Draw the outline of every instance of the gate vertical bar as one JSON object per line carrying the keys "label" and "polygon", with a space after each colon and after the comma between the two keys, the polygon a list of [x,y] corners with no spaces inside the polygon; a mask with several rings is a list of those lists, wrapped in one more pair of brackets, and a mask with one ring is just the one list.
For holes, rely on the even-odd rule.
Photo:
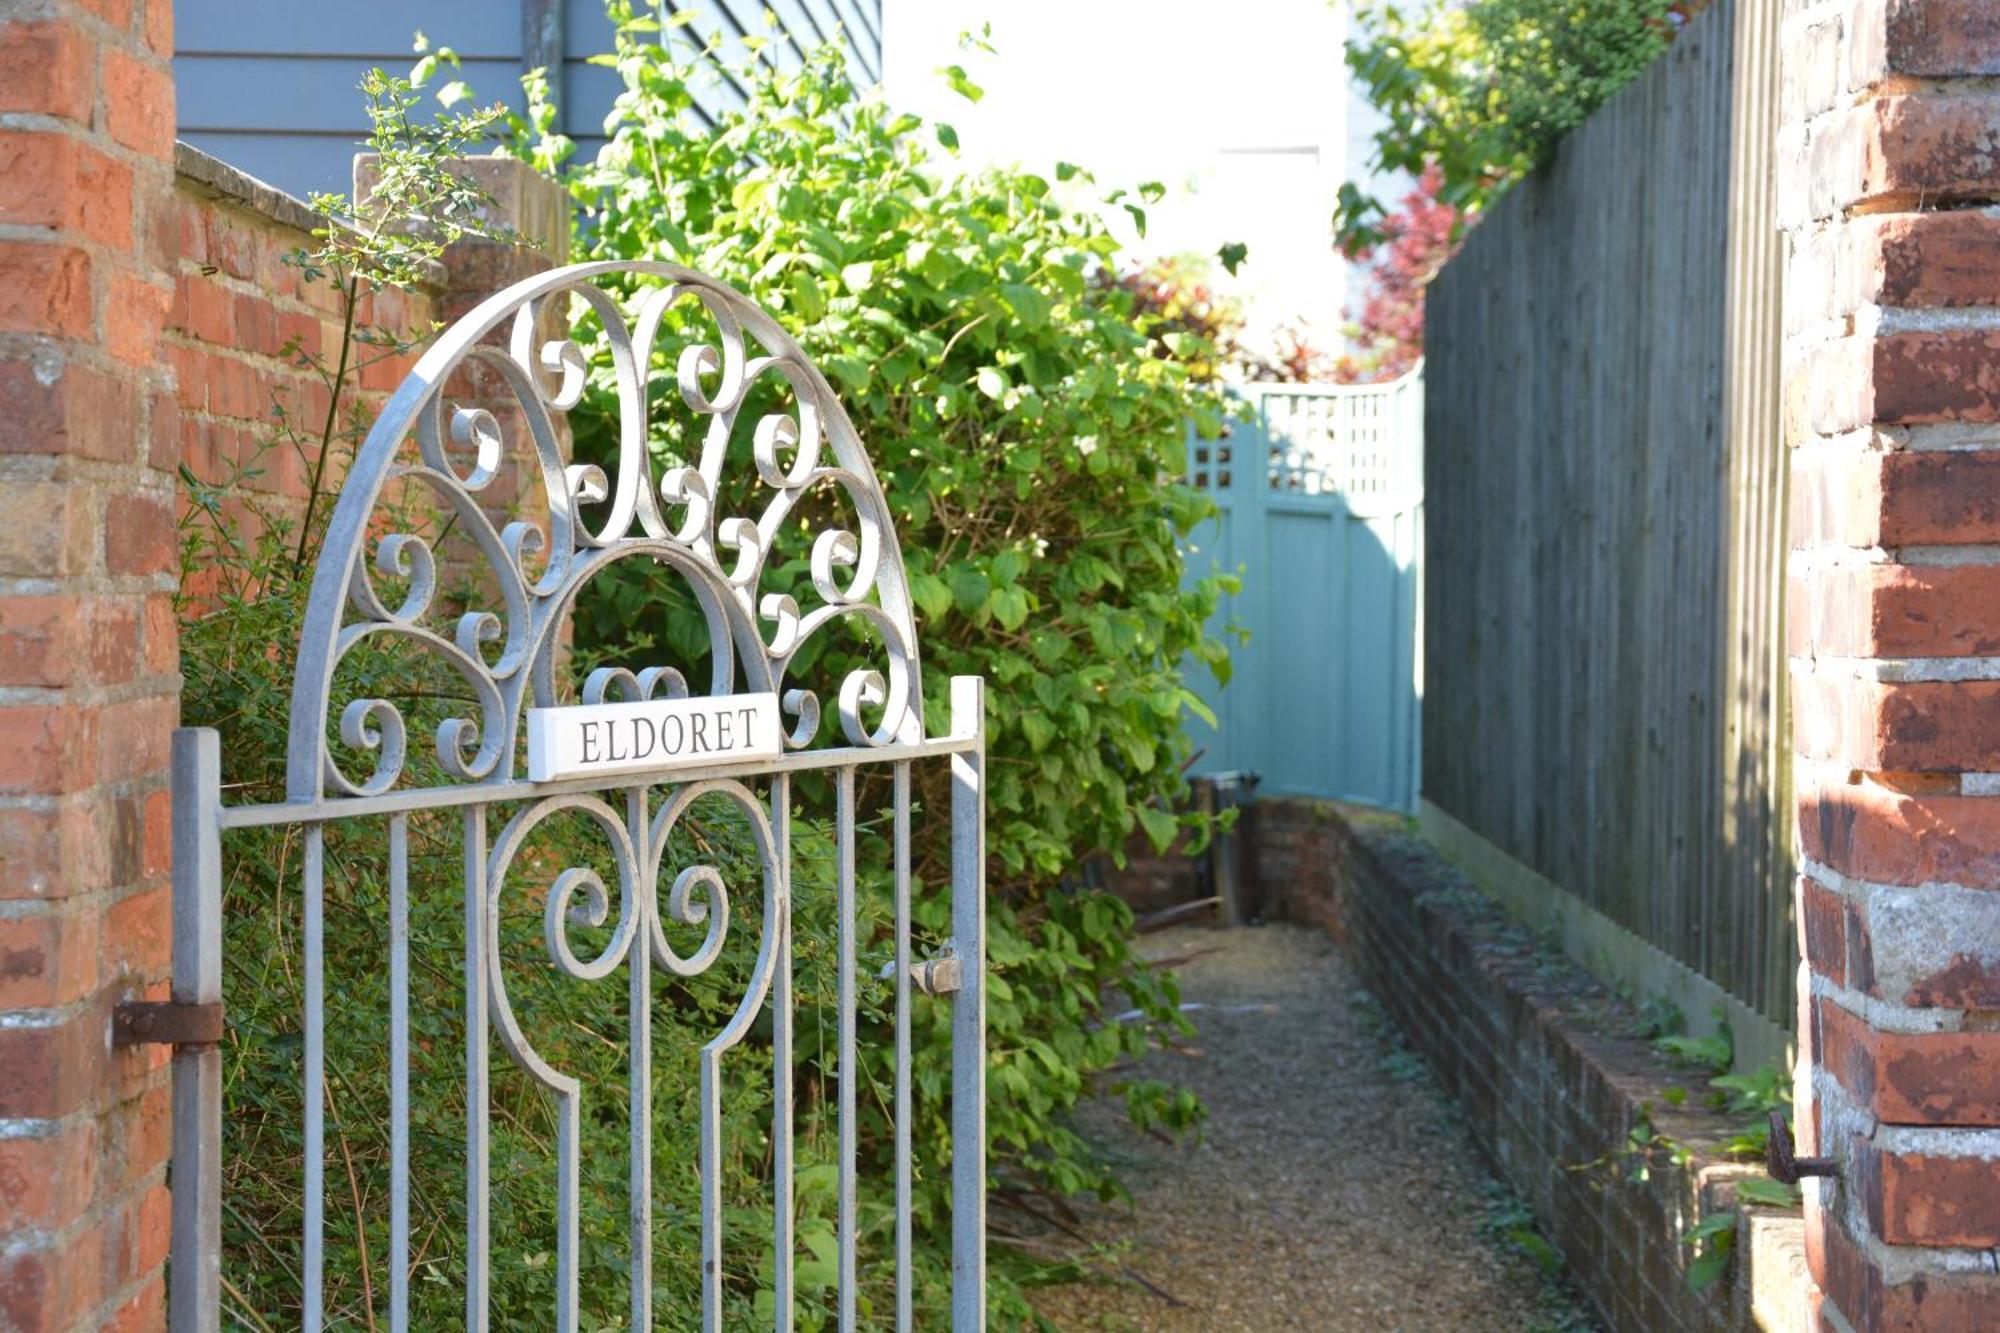
{"label": "gate vertical bar", "polygon": [[[216,1333],[220,1326],[221,1053],[219,1046],[180,1046],[172,1056],[171,1268],[168,1324],[177,1333]],[[210,1004],[222,1001],[221,956],[222,932],[219,735],[213,728],[183,728],[173,732],[171,754],[172,846],[172,999],[180,1004]]]}
{"label": "gate vertical bar", "polygon": [[392,1333],[407,1333],[409,1322],[409,972],[408,816],[398,813],[389,819],[389,929],[391,1104],[390,1326]]}
{"label": "gate vertical bar", "polygon": [[303,1333],[319,1333],[323,1321],[325,1112],[324,1053],[324,824],[315,822],[305,826],[303,915],[304,919],[304,1122]]}
{"label": "gate vertical bar", "polygon": [[856,1046],[855,920],[856,916],[855,855],[855,769],[850,765],[838,769],[836,791],[838,958],[838,1214],[839,1330],[850,1333],[857,1327],[856,1282],[857,1145],[856,1120],[857,1063]]}
{"label": "gate vertical bar", "polygon": [[[630,1251],[630,1322],[633,1333],[648,1333],[652,1326],[652,1144],[651,955],[648,941],[638,941],[628,959],[628,999],[630,1040],[628,1104],[628,1231]],[[645,787],[636,787],[628,792],[626,814],[628,832],[635,848],[644,848],[649,837]],[[567,1297],[573,1309],[577,1290],[574,1271],[565,1276]],[[573,1235],[573,1222],[564,1235]]]}
{"label": "gate vertical bar", "polygon": [[467,1218],[466,1333],[488,1333],[489,1179],[489,1098],[487,982],[485,965],[487,824],[485,807],[476,805],[466,809],[463,833],[465,952],[466,1110],[467,1121],[466,1194]]}
{"label": "gate vertical bar", "polygon": [[771,824],[786,907],[776,923],[780,934],[773,986],[773,1102],[772,1125],[774,1232],[774,1325],[777,1333],[790,1333],[793,1321],[793,1259],[792,1022],[791,802],[789,776],[778,774],[771,779]]}
{"label": "gate vertical bar", "polygon": [[985,1037],[984,973],[985,965],[984,681],[976,676],[951,678],[951,723],[953,735],[974,738],[974,747],[952,757],[952,934],[961,965],[961,982],[953,1002],[952,1212],[953,1216],[953,1327],[956,1333],[982,1333],[986,1326]]}
{"label": "gate vertical bar", "polygon": [[910,762],[902,761],[894,764],[893,785],[895,1066],[894,1071],[894,1143],[896,1323],[897,1333],[909,1333],[913,1326],[913,1293],[911,1287],[911,1215],[910,968]]}

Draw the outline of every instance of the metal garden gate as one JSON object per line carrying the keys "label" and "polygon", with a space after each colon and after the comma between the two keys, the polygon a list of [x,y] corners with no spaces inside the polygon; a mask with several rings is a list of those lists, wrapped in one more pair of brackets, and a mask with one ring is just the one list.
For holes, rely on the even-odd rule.
{"label": "metal garden gate", "polygon": [[[951,1005],[952,1327],[984,1327],[983,684],[976,677],[952,680],[948,735],[927,736],[912,605],[888,506],[868,457],[826,380],[770,316],[712,278],[665,263],[571,265],[514,285],[470,311],[429,348],[387,404],[350,466],[313,579],[292,691],[285,800],[261,805],[225,804],[217,733],[189,728],[174,736],[174,1001],[149,1015],[161,1031],[175,1029],[171,1326],[182,1333],[218,1328],[220,1307],[222,899],[224,831],[294,825],[299,831],[303,1226],[298,1275],[305,1330],[325,1322],[327,1155],[327,831],[344,821],[380,821],[386,837],[389,1157],[387,1327],[410,1327],[411,820],[456,821],[460,836],[463,928],[464,1326],[489,1328],[492,1040],[555,1101],[556,1233],[545,1326],[577,1328],[579,1266],[579,1080],[549,1063],[516,1013],[499,944],[502,901],[540,890],[548,966],[581,985],[626,969],[628,1030],[596,1035],[622,1044],[630,1128],[627,1196],[631,1329],[653,1325],[652,973],[703,974],[734,925],[723,871],[698,859],[672,868],[667,841],[695,801],[724,802],[753,831],[762,883],[754,963],[735,1012],[699,1053],[701,1327],[723,1324],[723,1062],[768,1007],[774,1325],[791,1327],[794,1283],[793,905],[822,886],[793,883],[794,777],[818,769],[833,790],[838,994],[838,1323],[853,1329],[856,1312],[856,995],[856,935],[856,781],[881,766],[892,794],[896,1326],[911,1327],[911,1013],[929,995]],[[712,670],[707,694],[692,694],[677,668],[598,668],[566,703],[568,625],[584,585],[629,558],[682,581],[707,623]],[[949,763],[951,943],[944,957],[911,962],[912,765]],[[410,744],[402,703],[375,680],[350,681],[355,651],[386,636],[445,665],[469,700],[436,725],[433,757]],[[607,333],[618,412],[615,473],[565,460],[556,424],[585,393],[588,369],[568,322],[579,311]],[[802,647],[842,623],[880,663],[837,684],[838,740],[817,746],[819,697],[795,676]],[[480,497],[510,466],[502,416],[517,426],[547,513],[497,524]],[[567,868],[521,853],[537,826],[561,816],[601,836],[601,861]],[[397,526],[412,511],[439,515],[478,551],[477,570],[448,570],[430,538]],[[667,432],[658,396],[692,412],[688,466],[658,472],[651,455]],[[811,571],[807,606],[768,578],[779,553],[797,542],[793,569]],[[714,334],[670,350],[658,344],[690,317]],[[677,950],[668,927],[703,929],[694,951]],[[605,938],[578,957],[574,931]],[[853,521],[820,525],[827,505]]]}
{"label": "metal garden gate", "polygon": [[1391,808],[1415,808],[1421,691],[1422,367],[1389,384],[1349,386],[1254,384],[1240,390],[1251,411],[1220,441],[1189,441],[1189,482],[1214,498],[1220,515],[1193,533],[1187,557],[1189,575],[1241,572],[1242,590],[1225,598],[1217,622],[1248,630],[1247,642],[1232,642],[1233,681],[1220,690],[1205,668],[1190,668],[1190,684],[1217,715],[1219,727],[1189,722],[1200,756],[1194,772],[1255,771],[1263,794],[1352,799]]}

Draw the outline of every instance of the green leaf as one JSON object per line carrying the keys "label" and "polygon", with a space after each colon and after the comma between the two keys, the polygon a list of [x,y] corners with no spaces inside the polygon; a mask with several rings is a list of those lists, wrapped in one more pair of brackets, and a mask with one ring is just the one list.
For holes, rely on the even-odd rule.
{"label": "green leaf", "polygon": [[1230,242],[1222,245],[1217,252],[1217,256],[1227,272],[1233,276],[1237,273],[1240,266],[1247,259],[1248,245],[1240,242]]}
{"label": "green leaf", "polygon": [[1171,814],[1150,806],[1140,806],[1134,811],[1155,851],[1163,854],[1173,842],[1178,832],[1178,823]]}
{"label": "green leaf", "polygon": [[951,65],[939,68],[937,72],[944,78],[948,86],[959,95],[971,102],[976,103],[983,99],[984,90],[970,80],[962,66]]}
{"label": "green leaf", "polygon": [[1047,296],[1024,284],[1009,283],[1001,285],[1001,292],[1024,326],[1030,329],[1038,329],[1045,325],[1049,317],[1051,306]]}
{"label": "green leaf", "polygon": [[1018,587],[1007,586],[993,590],[990,596],[989,603],[992,613],[1003,629],[1010,631],[1017,629],[1026,621],[1029,611],[1028,594]]}
{"label": "green leaf", "polygon": [[1760,1177],[1746,1177],[1737,1182],[1736,1191],[1739,1198],[1749,1203],[1780,1208],[1790,1208],[1799,1205],[1800,1199],[1797,1187],[1779,1181]]}
{"label": "green leaf", "polygon": [[927,618],[936,619],[943,616],[952,605],[953,595],[945,581],[930,573],[920,573],[910,576],[910,595]]}
{"label": "green leaf", "polygon": [[948,124],[940,122],[934,126],[934,134],[939,143],[952,153],[956,154],[959,148],[959,137],[954,127]]}
{"label": "green leaf", "polygon": [[946,575],[953,602],[960,611],[969,615],[984,610],[991,592],[991,587],[985,573],[958,565]]}
{"label": "green leaf", "polygon": [[730,196],[732,207],[739,212],[747,211],[762,204],[769,194],[772,183],[769,177],[761,174],[754,174],[738,180],[732,188]]}
{"label": "green leaf", "polygon": [[875,277],[875,264],[871,261],[861,261],[846,265],[841,271],[842,283],[851,294],[861,294],[873,285]]}
{"label": "green leaf", "polygon": [[787,288],[790,306],[808,323],[816,323],[824,317],[826,307],[824,294],[808,272],[802,270],[795,271]]}

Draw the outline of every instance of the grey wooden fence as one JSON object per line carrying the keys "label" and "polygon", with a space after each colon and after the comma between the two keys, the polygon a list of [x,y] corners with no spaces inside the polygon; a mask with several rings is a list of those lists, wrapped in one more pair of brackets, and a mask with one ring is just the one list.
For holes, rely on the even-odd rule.
{"label": "grey wooden fence", "polygon": [[1565,141],[1553,163],[1502,199],[1430,290],[1428,317],[1426,631],[1423,781],[1424,797],[1501,849],[1783,1026],[1792,1023],[1791,843],[1782,642],[1783,473],[1776,400],[1778,262],[1770,186],[1776,0],[1723,0],[1687,28],[1664,58]]}

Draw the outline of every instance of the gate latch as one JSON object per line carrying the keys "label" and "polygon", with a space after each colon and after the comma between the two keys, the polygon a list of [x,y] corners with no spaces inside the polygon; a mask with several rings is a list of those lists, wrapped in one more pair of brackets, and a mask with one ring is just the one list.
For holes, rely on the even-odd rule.
{"label": "gate latch", "polygon": [[1767,1141],[1767,1172],[1774,1179],[1785,1184],[1796,1185],[1802,1177],[1838,1177],[1838,1168],[1834,1159],[1827,1157],[1797,1157],[1790,1127],[1781,1111],[1771,1110],[1769,1117],[1769,1135]]}
{"label": "gate latch", "polygon": [[116,1004],[113,1013],[113,1045],[120,1046],[163,1044],[177,1047],[215,1045],[222,1040],[225,1030],[224,1006],[221,1002],[197,1003],[133,1001]]}
{"label": "gate latch", "polygon": [[[956,954],[953,942],[947,941],[940,955],[934,959],[913,963],[910,968],[911,987],[922,994],[939,995],[953,993],[960,989],[962,977],[962,963]],[[896,969],[895,962],[890,962],[883,967],[879,976],[885,980],[893,979]]]}

